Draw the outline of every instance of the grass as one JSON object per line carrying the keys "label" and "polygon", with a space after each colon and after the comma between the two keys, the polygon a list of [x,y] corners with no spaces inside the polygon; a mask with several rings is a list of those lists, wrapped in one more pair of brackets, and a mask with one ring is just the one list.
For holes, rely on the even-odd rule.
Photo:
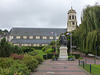
{"label": "grass", "polygon": [[41,50],[34,50],[39,53],[37,55],[43,58],[44,57],[42,56],[47,54]]}
{"label": "grass", "polygon": [[[100,75],[100,65],[93,65],[92,63],[91,68],[91,74],[94,75]],[[86,69],[89,73],[90,71],[90,65],[88,64],[85,65],[85,71]]]}

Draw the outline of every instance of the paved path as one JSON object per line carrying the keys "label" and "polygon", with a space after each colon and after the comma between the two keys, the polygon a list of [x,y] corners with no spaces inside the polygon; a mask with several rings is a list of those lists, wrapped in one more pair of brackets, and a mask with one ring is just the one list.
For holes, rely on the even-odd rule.
{"label": "paved path", "polygon": [[89,75],[87,72],[78,66],[78,60],[72,61],[57,61],[47,60],[42,63],[44,64],[41,64],[38,68],[37,67],[38,71],[33,73],[32,75]]}

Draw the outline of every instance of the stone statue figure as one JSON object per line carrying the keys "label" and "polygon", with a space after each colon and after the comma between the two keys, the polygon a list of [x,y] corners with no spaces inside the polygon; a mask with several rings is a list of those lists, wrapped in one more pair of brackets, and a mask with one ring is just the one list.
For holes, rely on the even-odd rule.
{"label": "stone statue figure", "polygon": [[63,32],[60,38],[59,43],[61,43],[61,46],[67,46],[67,42],[68,42],[66,37]]}

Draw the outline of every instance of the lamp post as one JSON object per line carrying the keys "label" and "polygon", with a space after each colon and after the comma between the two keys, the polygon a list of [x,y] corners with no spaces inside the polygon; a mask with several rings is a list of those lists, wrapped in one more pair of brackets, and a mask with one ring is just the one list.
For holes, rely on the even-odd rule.
{"label": "lamp post", "polygon": [[72,52],[72,33],[70,33],[70,52]]}
{"label": "lamp post", "polygon": [[55,46],[56,48],[55,49],[57,55],[57,47],[56,38],[57,34],[55,32]]}
{"label": "lamp post", "polygon": [[96,57],[97,55],[97,50],[98,52],[97,48],[100,46],[98,45],[96,48]]}

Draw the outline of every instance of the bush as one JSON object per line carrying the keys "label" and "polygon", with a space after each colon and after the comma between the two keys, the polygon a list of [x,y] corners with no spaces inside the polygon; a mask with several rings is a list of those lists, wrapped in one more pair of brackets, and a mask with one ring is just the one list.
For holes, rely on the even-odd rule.
{"label": "bush", "polygon": [[26,65],[27,67],[28,65],[28,70],[29,68],[32,72],[33,71],[37,68],[38,64],[38,60],[34,58],[32,57],[34,56],[28,55],[26,54],[24,57],[23,61]]}
{"label": "bush", "polygon": [[5,38],[3,38],[0,42],[0,57],[9,57],[11,53],[15,53],[20,54],[24,52],[20,49],[20,47],[19,46],[15,46],[12,44],[8,42],[7,42]]}
{"label": "bush", "polygon": [[25,65],[27,64],[15,62],[10,68],[11,72],[12,73],[8,75],[14,75],[15,73],[19,75],[19,73],[22,75],[29,75],[30,74],[30,70],[27,69],[29,68]]}
{"label": "bush", "polygon": [[45,50],[45,45],[42,49],[43,53]]}
{"label": "bush", "polygon": [[68,55],[68,60],[73,61],[75,60],[75,56],[74,55],[70,55],[69,57]]}
{"label": "bush", "polygon": [[0,62],[0,75],[14,75],[15,73],[19,75],[29,75],[30,71],[29,69],[28,71],[28,66],[27,68],[26,64],[20,62],[22,61],[16,60],[14,61],[13,59],[9,58],[7,58],[3,59],[5,58],[1,59],[4,61]]}
{"label": "bush", "polygon": [[43,55],[43,59],[47,59],[47,55]]}
{"label": "bush", "polygon": [[46,50],[45,52],[48,54],[50,54],[52,51],[51,47],[50,49]]}
{"label": "bush", "polygon": [[43,62],[43,58],[40,57],[40,56],[36,56],[33,58],[37,59],[39,64],[42,62]]}
{"label": "bush", "polygon": [[54,54],[47,54],[47,59],[52,59],[52,58]]}
{"label": "bush", "polygon": [[26,51],[27,53],[35,50],[35,49],[30,47],[22,46],[21,48],[25,54]]}
{"label": "bush", "polygon": [[0,67],[5,68],[11,67],[11,66],[14,62],[15,61],[11,58],[0,58]]}
{"label": "bush", "polygon": [[11,53],[10,57],[11,57],[15,60],[23,60],[24,56],[23,54],[17,55],[19,54],[14,53],[16,54]]}
{"label": "bush", "polygon": [[38,52],[36,51],[31,51],[33,52],[28,52],[28,55],[34,56],[38,54]]}
{"label": "bush", "polygon": [[[80,54],[71,54],[74,55],[77,60],[80,56]],[[69,53],[68,55],[70,55]]]}

